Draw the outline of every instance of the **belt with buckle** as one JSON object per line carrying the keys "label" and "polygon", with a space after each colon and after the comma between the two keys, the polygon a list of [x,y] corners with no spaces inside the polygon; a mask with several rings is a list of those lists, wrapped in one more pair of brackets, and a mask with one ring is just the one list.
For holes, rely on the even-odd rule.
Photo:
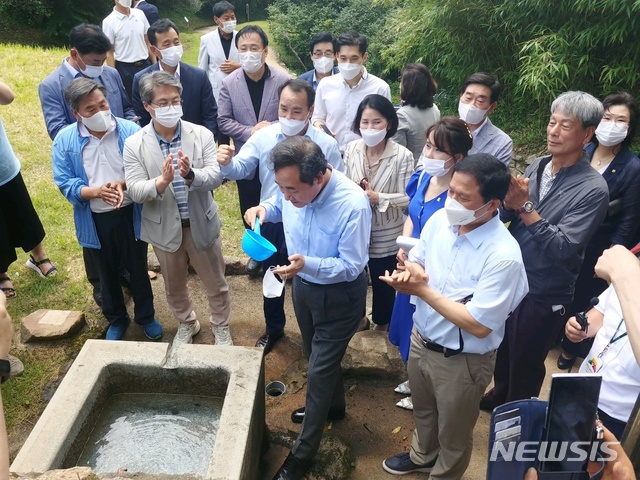
{"label": "belt with buckle", "polygon": [[321,286],[321,284],[315,283],[308,281],[301,277],[299,277],[302,284],[309,286]]}
{"label": "belt with buckle", "polygon": [[419,336],[423,345],[429,350],[443,354],[446,358],[457,355],[462,353],[462,348],[456,349],[456,350],[448,348],[424,338],[421,334],[418,333]]}
{"label": "belt with buckle", "polygon": [[131,65],[137,67],[143,66],[147,62],[148,58],[147,58],[133,62],[129,62],[117,61],[119,63],[126,65]]}

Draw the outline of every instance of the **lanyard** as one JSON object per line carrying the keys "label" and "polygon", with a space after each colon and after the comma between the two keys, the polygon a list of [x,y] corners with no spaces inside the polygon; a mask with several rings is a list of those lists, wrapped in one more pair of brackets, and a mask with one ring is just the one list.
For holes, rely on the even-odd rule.
{"label": "lanyard", "polygon": [[597,357],[598,358],[600,358],[607,352],[611,345],[618,341],[627,336],[627,332],[622,333],[619,335],[617,335],[619,330],[621,326],[624,321],[624,318],[622,318],[619,323],[611,339]]}

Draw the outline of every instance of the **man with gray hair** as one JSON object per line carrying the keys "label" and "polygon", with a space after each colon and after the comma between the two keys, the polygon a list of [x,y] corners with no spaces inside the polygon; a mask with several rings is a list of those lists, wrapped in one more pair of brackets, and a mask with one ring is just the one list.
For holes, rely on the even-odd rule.
{"label": "man with gray hair", "polygon": [[52,150],[52,163],[54,180],[62,193],[73,206],[76,235],[81,246],[85,248],[98,268],[99,281],[102,288],[102,312],[110,324],[106,334],[106,340],[118,340],[122,338],[130,321],[119,280],[119,267],[122,263],[132,276],[130,289],[134,300],[135,321],[142,327],[147,337],[158,341],[162,336],[162,327],[154,317],[153,295],[147,271],[147,243],[140,240],[140,205],[136,205],[129,196],[124,178],[123,150],[125,139],[140,129],[131,121],[114,117],[106,100],[107,90],[102,84],[87,78],[77,78],[70,83],[65,91],[65,98],[77,122],[64,127],[55,138]]}
{"label": "man with gray hair", "polygon": [[529,293],[510,316],[506,323],[505,336],[498,350],[494,375],[495,387],[482,398],[481,409],[490,410],[506,402],[538,396],[546,373],[544,362],[551,345],[566,321],[565,310],[572,302],[575,284],[584,256],[586,246],[604,218],[608,207],[608,187],[601,175],[591,167],[583,148],[591,139],[604,113],[602,103],[589,94],[577,90],[561,94],[552,104],[550,120],[547,127],[547,146],[550,154],[537,159],[525,171],[524,176],[512,177],[510,187],[502,205],[501,217],[504,222],[510,222],[509,230],[520,245],[529,283]]}
{"label": "man with gray hair", "polygon": [[222,178],[216,157],[216,147],[213,135],[207,128],[182,120],[182,86],[179,80],[167,72],[157,71],[140,78],[139,91],[144,106],[153,121],[126,141],[124,157],[127,186],[132,199],[143,204],[141,238],[152,244],[162,270],[168,304],[180,326],[173,343],[192,343],[192,337],[200,331],[187,285],[188,260],[195,269],[206,289],[210,308],[210,321],[217,345],[233,345],[228,325],[231,314],[228,286],[224,274],[225,266],[221,249],[220,220],[217,205],[210,192],[222,184]]}

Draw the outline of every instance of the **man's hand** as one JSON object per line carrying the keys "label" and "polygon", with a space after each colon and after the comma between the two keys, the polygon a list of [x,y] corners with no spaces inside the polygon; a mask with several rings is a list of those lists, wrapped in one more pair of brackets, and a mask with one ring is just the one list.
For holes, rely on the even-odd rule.
{"label": "man's hand", "polygon": [[263,206],[259,206],[253,207],[247,210],[244,215],[244,219],[247,224],[252,228],[253,228],[256,217],[262,226],[263,222],[264,224],[264,219],[266,215],[266,210]]}
{"label": "man's hand", "polygon": [[396,268],[397,271],[404,271],[405,269],[405,263],[408,259],[408,257],[404,250],[400,247],[396,256],[397,263]]}
{"label": "man's hand", "polygon": [[266,127],[266,126],[270,125],[270,122],[266,121],[262,121],[255,125],[251,131],[251,135],[252,135],[262,128]]}
{"label": "man's hand", "polygon": [[220,69],[223,73],[227,74],[231,73],[241,66],[238,62],[231,61],[227,59],[226,59],[224,63],[220,64]]}
{"label": "man's hand", "polygon": [[235,152],[235,146],[222,144],[218,146],[217,153],[217,160],[220,165],[225,166],[229,164]]}
{"label": "man's hand", "polygon": [[126,180],[122,179],[117,181],[113,184],[113,187],[117,192],[119,196],[119,201],[113,206],[117,209],[119,209],[120,208],[124,199],[124,192],[126,189]]}
{"label": "man's hand", "polygon": [[173,155],[169,154],[165,159],[163,163],[162,171],[160,176],[156,178],[156,189],[159,194],[162,194],[166,189],[173,181],[174,177]]}
{"label": "man's hand", "polygon": [[633,278],[637,273],[639,269],[639,261],[631,252],[621,245],[616,245],[604,251],[602,255],[598,260],[595,267],[595,272],[598,277],[612,283],[614,278]]}
{"label": "man's hand", "polygon": [[188,156],[183,154],[182,150],[178,150],[178,167],[180,176],[184,178],[188,175],[191,170],[191,164]]}
{"label": "man's hand", "polygon": [[371,189],[368,180],[364,179],[362,179],[360,183],[360,185],[363,189],[369,200],[371,205],[377,205],[379,202],[379,194]]}
{"label": "man's hand", "polygon": [[565,325],[565,335],[567,339],[573,343],[578,343],[588,338],[588,336],[582,329],[575,316],[574,316],[569,319]]}
{"label": "man's hand", "polygon": [[296,275],[304,268],[305,262],[304,256],[300,254],[294,254],[288,257],[288,259],[290,261],[290,265],[278,267],[273,269],[273,273],[278,275],[284,280],[291,278]]}
{"label": "man's hand", "polygon": [[521,208],[530,199],[528,187],[530,178],[524,178],[519,175],[517,177],[511,176],[510,185],[503,202],[504,207],[508,210],[515,210]]}
{"label": "man's hand", "polygon": [[118,182],[113,182],[115,183],[108,182],[99,187],[98,194],[98,198],[99,198],[109,205],[115,208],[119,208],[120,204],[121,204],[123,199],[123,195],[122,190],[118,190],[117,186]]}
{"label": "man's hand", "polygon": [[394,271],[391,275],[387,270],[384,276],[380,276],[379,279],[391,285],[396,291],[410,295],[414,295],[419,296],[428,286],[428,282],[429,278],[422,266],[417,263],[405,261],[405,271]]}

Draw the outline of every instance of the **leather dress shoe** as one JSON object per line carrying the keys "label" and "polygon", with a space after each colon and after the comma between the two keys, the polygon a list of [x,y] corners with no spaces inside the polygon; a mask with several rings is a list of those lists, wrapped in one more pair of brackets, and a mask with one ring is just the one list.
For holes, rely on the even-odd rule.
{"label": "leather dress shoe", "polygon": [[295,458],[291,452],[289,454],[280,468],[276,473],[272,480],[299,480],[303,478],[305,474],[310,468],[312,462],[309,460],[302,460]]}
{"label": "leather dress shoe", "polygon": [[567,370],[571,369],[574,365],[576,361],[576,356],[572,356],[569,358],[565,358],[565,356],[561,353],[558,358],[557,363],[557,367],[562,370]]}
{"label": "leather dress shoe", "polygon": [[[334,408],[330,408],[328,414],[327,419],[331,421],[336,420],[341,420],[345,418],[345,409]],[[303,422],[305,414],[305,407],[300,407],[292,412],[291,419],[293,423],[301,424]]]}
{"label": "leather dress shoe", "polygon": [[261,268],[262,263],[250,257],[246,265],[245,270],[251,275],[255,275],[259,273]]}
{"label": "leather dress shoe", "polygon": [[276,334],[270,334],[265,332],[257,341],[255,345],[256,347],[263,348],[264,352],[263,352],[265,356],[270,352],[277,341],[281,339],[284,335],[284,330]]}

